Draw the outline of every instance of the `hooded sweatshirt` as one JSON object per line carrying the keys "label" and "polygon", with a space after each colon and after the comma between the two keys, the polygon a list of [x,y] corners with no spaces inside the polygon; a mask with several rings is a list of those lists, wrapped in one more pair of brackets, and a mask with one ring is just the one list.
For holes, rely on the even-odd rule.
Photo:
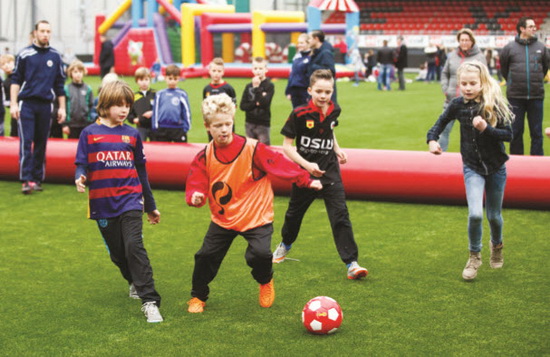
{"label": "hooded sweatshirt", "polygon": [[447,102],[461,95],[460,89],[458,85],[457,70],[462,63],[477,60],[486,65],[487,65],[485,56],[475,44],[474,44],[470,50],[463,52],[459,47],[454,51],[449,54],[445,63],[441,76],[441,87],[446,96]]}

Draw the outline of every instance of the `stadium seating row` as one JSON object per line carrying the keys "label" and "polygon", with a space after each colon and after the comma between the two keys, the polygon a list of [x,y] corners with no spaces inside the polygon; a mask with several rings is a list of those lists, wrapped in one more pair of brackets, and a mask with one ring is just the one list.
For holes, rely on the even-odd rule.
{"label": "stadium seating row", "polygon": [[[426,0],[394,0],[390,1],[378,0],[355,0],[361,10],[360,19],[362,32],[376,34],[397,32],[407,34],[413,34],[425,32],[429,33],[446,34],[455,32],[464,27],[470,28],[481,34],[502,35],[514,35],[516,31],[516,25],[519,18],[526,15],[533,16],[536,24],[542,24],[550,12],[550,0],[528,0],[524,1],[510,0],[448,0],[444,1]],[[345,23],[345,14],[340,12],[333,12],[325,22],[330,23]]]}

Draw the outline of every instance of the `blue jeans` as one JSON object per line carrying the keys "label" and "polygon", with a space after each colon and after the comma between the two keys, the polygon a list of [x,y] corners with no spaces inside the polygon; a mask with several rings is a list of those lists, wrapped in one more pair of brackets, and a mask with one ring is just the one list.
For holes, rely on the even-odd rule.
{"label": "blue jeans", "polygon": [[543,133],[542,129],[543,115],[543,99],[526,99],[508,98],[513,112],[515,116],[515,120],[512,124],[513,132],[513,138],[510,144],[510,154],[519,155],[524,155],[524,149],[523,138],[525,123],[525,114],[527,114],[527,119],[531,138],[530,155],[544,155],[543,150]]}
{"label": "blue jeans", "polygon": [[380,72],[378,78],[378,90],[382,90],[384,88],[388,90],[392,89],[391,88],[391,82],[390,78],[391,74],[391,64],[382,64],[380,68]]}
{"label": "blue jeans", "polygon": [[477,173],[466,165],[463,168],[469,214],[468,217],[468,226],[469,248],[470,252],[480,252],[482,247],[482,232],[483,206],[484,192],[487,218],[489,222],[491,233],[491,240],[494,246],[502,243],[502,236],[503,220],[501,212],[505,186],[506,182],[506,166],[502,165],[495,173],[485,176]]}

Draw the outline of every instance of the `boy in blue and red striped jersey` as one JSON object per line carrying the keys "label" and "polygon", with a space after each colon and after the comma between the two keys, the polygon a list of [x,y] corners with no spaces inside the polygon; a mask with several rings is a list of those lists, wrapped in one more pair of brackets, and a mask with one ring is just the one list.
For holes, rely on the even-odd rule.
{"label": "boy in blue and red striped jersey", "polygon": [[143,211],[147,212],[149,223],[154,224],[160,223],[160,213],[157,209],[147,176],[142,142],[136,129],[124,124],[126,118],[133,103],[134,95],[130,87],[124,82],[118,80],[105,85],[102,89],[97,108],[99,116],[98,120],[84,129],[80,135],[75,162],[76,166],[75,183],[78,192],[85,193],[85,184],[89,183],[89,218],[96,220],[100,231],[106,243],[112,261],[118,267],[130,286],[130,297],[142,299],[142,309],[149,322],[161,322],[163,319],[158,309],[161,298],[155,289],[152,269],[142,239],[142,217]]}

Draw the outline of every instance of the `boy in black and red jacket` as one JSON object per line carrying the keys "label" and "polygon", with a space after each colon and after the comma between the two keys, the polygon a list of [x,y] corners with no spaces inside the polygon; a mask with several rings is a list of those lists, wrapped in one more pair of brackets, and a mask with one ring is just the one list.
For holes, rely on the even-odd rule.
{"label": "boy in black and red jacket", "polygon": [[135,80],[139,87],[139,90],[134,93],[134,103],[132,106],[128,116],[128,121],[136,125],[142,141],[145,142],[148,137],[151,141],[151,119],[153,112],[153,104],[156,92],[150,88],[151,75],[150,70],[144,67],[139,67],[135,73]]}

